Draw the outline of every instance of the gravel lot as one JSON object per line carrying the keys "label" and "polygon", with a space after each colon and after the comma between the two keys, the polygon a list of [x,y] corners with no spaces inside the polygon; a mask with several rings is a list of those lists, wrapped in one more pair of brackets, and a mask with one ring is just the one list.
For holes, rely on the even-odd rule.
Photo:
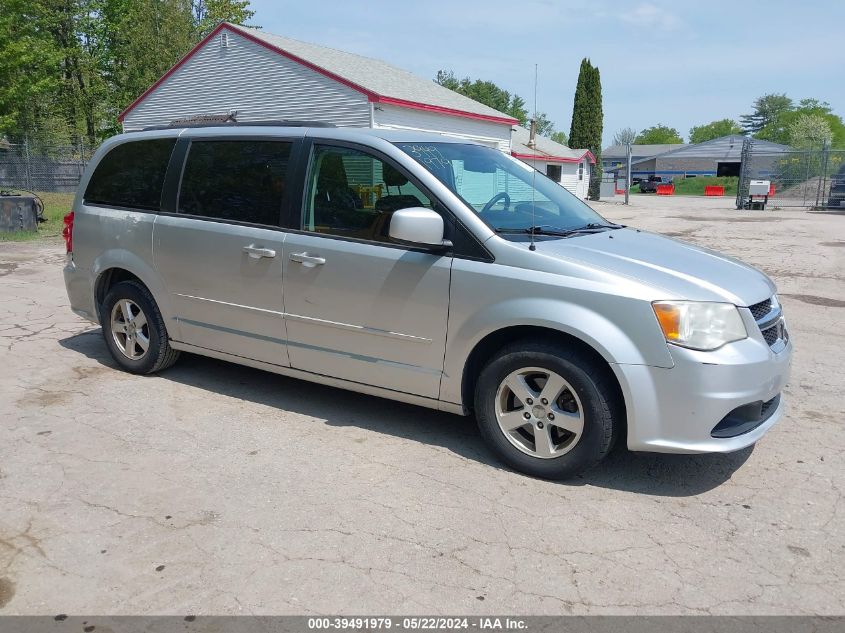
{"label": "gravel lot", "polygon": [[537,481],[501,468],[481,445],[472,420],[327,388],[189,355],[162,376],[139,378],[114,370],[99,331],[70,313],[61,276],[63,246],[59,242],[0,244],[0,614],[272,613],[769,614],[845,614],[845,507],[843,503],[845,434],[845,215],[797,211],[737,212],[728,200],[634,197],[631,208],[604,201],[595,207],[610,219],[722,250],[760,267],[777,281],[796,348],[787,417],[754,448],[730,455],[664,456],[616,451],[605,464],[567,484]]}

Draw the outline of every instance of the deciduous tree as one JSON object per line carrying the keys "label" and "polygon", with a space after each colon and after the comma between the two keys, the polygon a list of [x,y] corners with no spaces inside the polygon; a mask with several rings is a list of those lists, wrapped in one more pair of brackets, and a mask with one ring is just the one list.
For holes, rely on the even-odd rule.
{"label": "deciduous tree", "polygon": [[731,135],[738,135],[743,133],[743,130],[737,122],[729,118],[728,118],[693,127],[689,131],[689,143],[699,143]]}
{"label": "deciduous tree", "polygon": [[754,103],[752,113],[743,115],[739,118],[746,133],[755,134],[775,120],[781,113],[789,111],[793,109],[793,103],[791,99],[784,94],[771,93],[757,98]]}
{"label": "deciduous tree", "polygon": [[613,145],[625,145],[634,143],[637,136],[637,131],[629,127],[627,127],[617,131],[614,135],[613,140]]}
{"label": "deciduous tree", "polygon": [[193,17],[198,33],[202,37],[212,30],[219,22],[224,21],[236,24],[245,24],[254,17],[255,12],[249,8],[250,4],[249,0],[191,0]]}
{"label": "deciduous tree", "polygon": [[832,138],[832,133],[830,125],[825,117],[819,114],[813,113],[801,113],[796,116],[789,126],[788,132],[791,146],[800,149],[814,149],[830,145]]}
{"label": "deciduous tree", "polygon": [[679,144],[684,142],[676,129],[662,124],[657,125],[647,128],[640,132],[635,141],[636,144]]}
{"label": "deciduous tree", "polygon": [[116,115],[156,80],[197,42],[210,26],[224,20],[241,23],[253,17],[247,0],[0,0],[0,136],[6,135],[15,142],[27,137],[35,142],[68,143],[84,136],[92,145],[119,130]]}
{"label": "deciduous tree", "polygon": [[552,140],[562,145],[568,145],[568,139],[566,133],[562,131],[555,131],[548,137]]}
{"label": "deciduous tree", "polygon": [[[529,127],[531,115],[524,99],[518,95],[513,94],[490,81],[468,78],[458,79],[452,70],[438,70],[434,82],[486,105],[518,120],[523,127]],[[554,123],[549,119],[546,113],[538,112],[535,117],[536,131],[538,135],[550,137],[555,131]]]}

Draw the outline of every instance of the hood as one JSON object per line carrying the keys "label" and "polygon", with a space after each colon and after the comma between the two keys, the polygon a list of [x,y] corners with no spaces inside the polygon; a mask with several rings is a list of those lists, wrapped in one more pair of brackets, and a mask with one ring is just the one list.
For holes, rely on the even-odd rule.
{"label": "hood", "polygon": [[655,299],[684,299],[702,301],[725,301],[741,306],[748,306],[764,300],[774,294],[775,287],[772,281],[760,271],[738,260],[713,251],[649,232],[626,228],[560,239],[537,240],[535,252],[565,260],[574,261],[624,276],[655,288],[666,296],[656,296]]}

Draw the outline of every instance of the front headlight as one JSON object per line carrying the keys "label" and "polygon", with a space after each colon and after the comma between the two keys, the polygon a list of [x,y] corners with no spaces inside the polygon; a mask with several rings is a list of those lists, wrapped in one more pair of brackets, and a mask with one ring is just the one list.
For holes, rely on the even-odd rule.
{"label": "front headlight", "polygon": [[653,303],[653,309],[667,342],[692,349],[709,351],[714,350],[728,343],[746,338],[748,335],[742,319],[735,305],[727,303],[676,301],[659,301]]}

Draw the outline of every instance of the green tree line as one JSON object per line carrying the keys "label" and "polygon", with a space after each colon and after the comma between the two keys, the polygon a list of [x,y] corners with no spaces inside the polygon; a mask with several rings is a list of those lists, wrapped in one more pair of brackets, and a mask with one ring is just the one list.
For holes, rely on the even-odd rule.
{"label": "green tree line", "polygon": [[64,144],[82,139],[93,145],[121,130],[116,116],[165,72],[220,21],[244,24],[254,16],[249,0],[0,0],[0,135],[15,143],[27,138],[34,144]]}
{"label": "green tree line", "polygon": [[[458,80],[453,70],[438,70],[434,81],[438,84],[491,107],[518,120],[521,126],[528,127],[531,117],[526,102],[520,95],[513,94],[489,80],[472,79],[468,76]],[[535,120],[537,134],[548,137],[562,144],[566,144],[567,138],[564,132],[555,130],[555,125],[544,112],[537,112]]]}
{"label": "green tree line", "polygon": [[[785,94],[772,93],[761,96],[754,101],[752,112],[741,116],[739,121],[727,118],[692,127],[689,131],[689,143],[699,143],[725,136],[745,134],[755,138],[792,146],[799,149],[820,148],[823,144],[833,148],[845,148],[845,124],[840,116],[834,113],[829,103],[813,98],[802,99],[797,104]],[[661,124],[657,124],[638,133],[629,128],[618,131],[614,137],[614,144],[624,144],[632,139],[634,144],[671,144],[684,142],[677,129]]]}

